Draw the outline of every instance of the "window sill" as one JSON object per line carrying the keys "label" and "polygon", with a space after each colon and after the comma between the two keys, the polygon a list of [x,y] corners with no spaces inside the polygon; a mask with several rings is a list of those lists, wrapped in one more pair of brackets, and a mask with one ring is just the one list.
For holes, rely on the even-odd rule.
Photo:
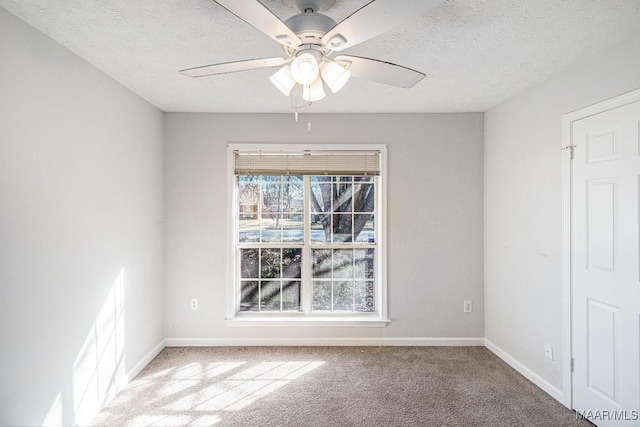
{"label": "window sill", "polygon": [[324,316],[249,316],[239,315],[233,318],[227,319],[227,325],[234,327],[342,327],[384,328],[391,320],[382,320],[377,317]]}

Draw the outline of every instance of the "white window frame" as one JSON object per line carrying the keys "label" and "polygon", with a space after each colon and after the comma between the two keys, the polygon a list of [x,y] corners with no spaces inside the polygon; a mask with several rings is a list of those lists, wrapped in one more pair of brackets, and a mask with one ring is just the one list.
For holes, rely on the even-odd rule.
{"label": "white window frame", "polygon": [[[234,143],[227,146],[227,249],[227,321],[230,326],[259,326],[263,327],[280,326],[308,326],[383,327],[389,324],[387,302],[387,187],[387,150],[385,144],[310,144]],[[375,297],[376,313],[347,313],[341,314],[317,312],[306,313],[290,312],[238,312],[239,298],[237,262],[238,246],[237,232],[238,226],[238,199],[234,164],[236,151],[261,151],[299,152],[307,150],[316,151],[378,151],[380,155],[380,173],[376,187],[376,234],[377,250],[375,279],[376,287]],[[310,269],[310,254],[305,253],[304,268]],[[308,238],[308,226],[305,214],[305,239]],[[309,287],[302,286],[301,293],[308,292]],[[302,294],[301,303],[306,299]]]}

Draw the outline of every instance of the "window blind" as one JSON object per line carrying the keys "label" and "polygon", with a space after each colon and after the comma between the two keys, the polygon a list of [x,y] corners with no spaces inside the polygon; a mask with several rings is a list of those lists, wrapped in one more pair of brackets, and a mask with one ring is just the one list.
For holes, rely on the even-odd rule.
{"label": "window blind", "polygon": [[380,151],[328,151],[316,150],[301,152],[251,152],[235,151],[235,175],[380,175]]}

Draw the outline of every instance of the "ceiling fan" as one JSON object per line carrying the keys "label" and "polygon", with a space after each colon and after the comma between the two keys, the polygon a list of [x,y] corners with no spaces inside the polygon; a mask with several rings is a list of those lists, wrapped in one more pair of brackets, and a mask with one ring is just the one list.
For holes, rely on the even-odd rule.
{"label": "ceiling fan", "polygon": [[285,96],[289,96],[294,88],[302,89],[301,98],[309,104],[325,97],[325,85],[334,93],[338,92],[352,76],[379,83],[405,88],[411,88],[424,78],[425,74],[409,68],[379,60],[349,55],[334,55],[334,53],[352,47],[387,31],[439,4],[444,0],[372,0],[339,23],[319,12],[332,6],[336,0],[293,0],[299,12],[283,22],[261,3],[256,0],[215,0],[224,8],[282,45],[286,57],[264,58],[222,63],[180,70],[183,75],[195,78],[269,67],[280,68],[270,78],[272,82]]}

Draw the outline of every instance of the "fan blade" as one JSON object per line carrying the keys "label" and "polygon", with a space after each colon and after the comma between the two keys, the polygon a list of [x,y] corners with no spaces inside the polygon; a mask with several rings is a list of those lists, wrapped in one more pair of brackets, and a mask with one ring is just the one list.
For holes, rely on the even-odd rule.
{"label": "fan blade", "polygon": [[339,51],[363,42],[387,31],[403,23],[413,17],[419,16],[426,11],[440,4],[443,0],[375,0],[368,3],[328,31],[322,38],[323,45],[334,51]]}
{"label": "fan blade", "polygon": [[264,58],[262,59],[258,59],[239,61],[202,66],[178,71],[182,74],[191,77],[202,77],[248,70],[271,67],[277,67],[282,65],[288,61],[281,58]]}
{"label": "fan blade", "polygon": [[215,1],[230,12],[270,37],[282,45],[295,47],[300,46],[302,42],[294,32],[288,27],[274,14],[257,0],[217,0]]}
{"label": "fan blade", "polygon": [[405,88],[410,88],[414,86],[425,77],[425,74],[402,66],[378,60],[347,55],[341,55],[334,58],[334,61],[350,70],[352,76],[383,84]]}

